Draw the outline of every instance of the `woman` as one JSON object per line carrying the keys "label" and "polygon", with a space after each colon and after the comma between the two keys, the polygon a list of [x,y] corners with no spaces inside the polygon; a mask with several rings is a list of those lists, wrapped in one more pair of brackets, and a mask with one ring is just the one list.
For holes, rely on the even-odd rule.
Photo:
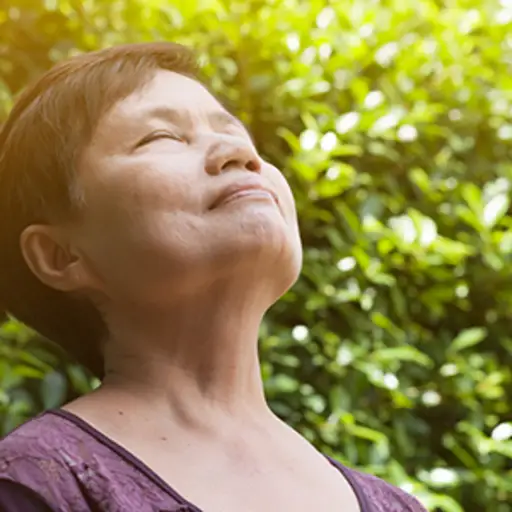
{"label": "woman", "polygon": [[318,453],[312,446],[272,414],[265,402],[257,353],[258,330],[265,311],[296,281],[301,264],[301,248],[293,197],[280,171],[261,159],[244,127],[194,77],[193,59],[185,47],[164,43],[117,47],[77,57],[57,66],[24,93],[10,115],[0,138],[0,219],[8,219],[1,228],[1,300],[11,313],[62,345],[102,377],[102,385],[94,392],[26,423],[0,442],[0,502],[4,511],[106,511],[309,512],[313,510],[359,512],[423,511],[412,497],[378,479],[352,471]]}

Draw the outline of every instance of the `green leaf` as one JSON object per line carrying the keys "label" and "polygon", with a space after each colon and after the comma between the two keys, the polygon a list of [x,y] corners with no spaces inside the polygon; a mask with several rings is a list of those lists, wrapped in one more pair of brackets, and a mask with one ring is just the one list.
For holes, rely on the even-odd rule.
{"label": "green leaf", "polygon": [[452,353],[456,353],[460,351],[476,345],[481,342],[486,338],[487,334],[487,329],[482,327],[474,327],[463,330],[459,333],[450,345],[449,350]]}
{"label": "green leaf", "polygon": [[62,374],[54,371],[47,374],[43,380],[41,386],[41,396],[43,403],[45,409],[51,409],[63,404],[67,391],[67,385],[66,380]]}
{"label": "green leaf", "polygon": [[392,347],[375,350],[371,355],[372,359],[380,363],[388,363],[393,361],[412,362],[428,368],[433,366],[433,362],[431,358],[414,347],[410,346],[402,346],[400,347]]}
{"label": "green leaf", "polygon": [[486,227],[492,228],[503,216],[507,211],[510,205],[510,201],[509,197],[505,194],[501,194],[493,197],[485,206],[483,212],[483,222]]}
{"label": "green leaf", "polygon": [[472,211],[480,218],[481,218],[483,210],[483,206],[481,190],[473,183],[465,183],[462,188],[462,196]]}

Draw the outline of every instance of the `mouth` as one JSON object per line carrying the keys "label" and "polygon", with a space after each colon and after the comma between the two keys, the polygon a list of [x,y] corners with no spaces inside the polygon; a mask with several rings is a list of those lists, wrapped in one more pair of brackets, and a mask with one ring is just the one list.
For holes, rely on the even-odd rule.
{"label": "mouth", "polygon": [[209,208],[211,210],[234,201],[246,198],[255,200],[270,201],[279,206],[279,201],[277,195],[270,189],[258,183],[248,183],[244,184],[235,184],[224,189],[218,197],[214,201]]}

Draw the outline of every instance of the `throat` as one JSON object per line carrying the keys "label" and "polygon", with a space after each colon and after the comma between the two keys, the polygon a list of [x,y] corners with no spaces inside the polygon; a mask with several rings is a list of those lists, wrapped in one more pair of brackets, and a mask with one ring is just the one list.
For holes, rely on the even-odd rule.
{"label": "throat", "polygon": [[267,421],[270,411],[265,400],[258,354],[258,336],[262,318],[269,304],[268,282],[238,275],[230,279],[221,280],[190,296],[184,296],[160,307],[146,307],[122,304],[107,315],[110,337],[105,346],[106,375],[102,385],[95,394],[95,399],[125,412],[136,410],[145,417],[168,422],[188,430],[192,429],[216,431],[230,424],[240,424],[246,421]]}

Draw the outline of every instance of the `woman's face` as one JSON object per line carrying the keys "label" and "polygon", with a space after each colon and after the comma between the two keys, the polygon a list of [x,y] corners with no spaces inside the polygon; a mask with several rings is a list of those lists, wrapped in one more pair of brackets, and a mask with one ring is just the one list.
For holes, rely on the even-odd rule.
{"label": "woman's face", "polygon": [[79,165],[78,183],[85,199],[84,213],[76,234],[80,250],[90,269],[101,282],[104,290],[110,297],[161,304],[180,299],[223,280],[238,279],[242,285],[251,275],[271,282],[276,300],[296,280],[301,262],[301,247],[293,198],[287,182],[277,169],[260,158],[245,128],[223,108],[215,98],[198,82],[173,72],[160,70],[145,87],[115,105],[101,120],[90,144],[85,151]]}

